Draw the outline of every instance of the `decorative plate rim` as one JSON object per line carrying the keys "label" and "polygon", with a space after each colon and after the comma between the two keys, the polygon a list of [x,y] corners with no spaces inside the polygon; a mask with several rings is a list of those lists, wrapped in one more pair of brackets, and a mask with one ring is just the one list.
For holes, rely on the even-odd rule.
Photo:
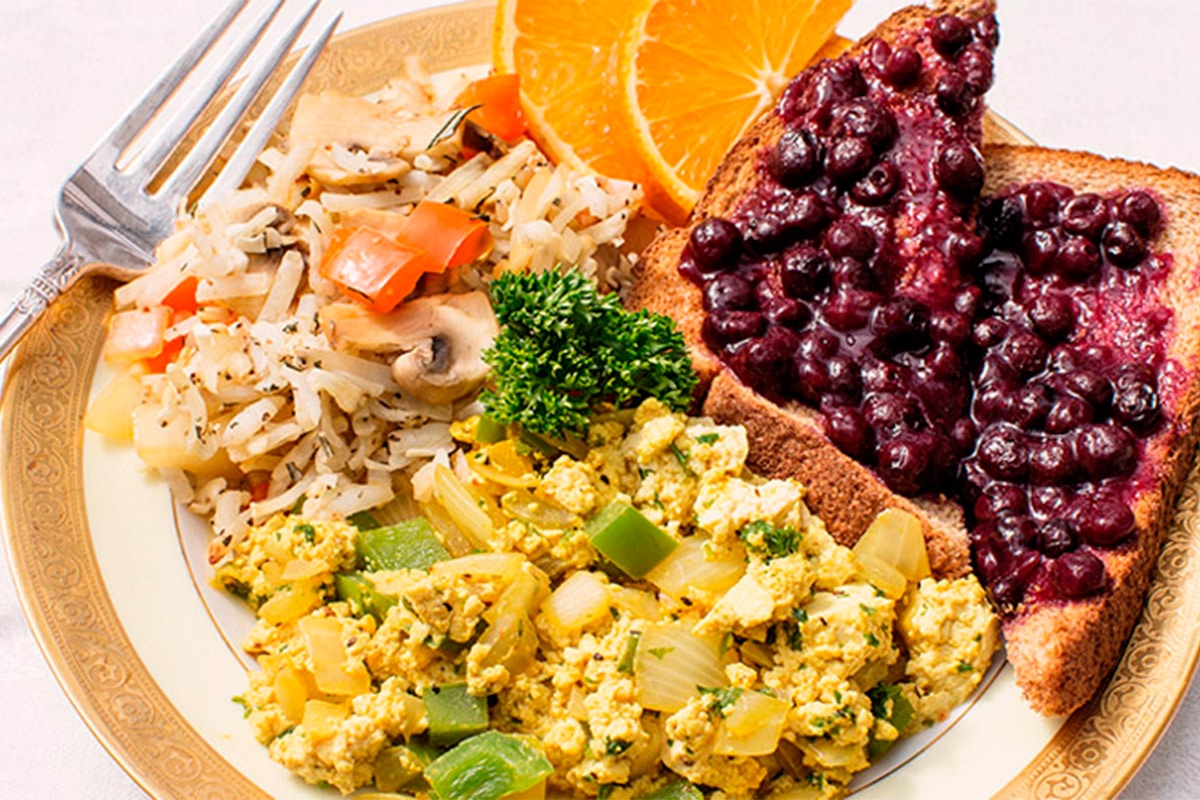
{"label": "decorative plate rim", "polygon": [[[143,790],[156,798],[270,797],[205,741],[159,687],[123,628],[96,562],[84,493],[82,421],[100,349],[113,283],[100,278],[83,281],[52,308],[9,363],[0,404],[0,445],[3,449],[3,525],[11,572],[22,607],[42,654],[66,695],[103,747]],[[1184,489],[1141,616],[1116,671],[1101,694],[1067,720],[1038,754],[994,796],[1000,798],[1062,797],[1113,798],[1126,785],[1157,744],[1178,709],[1200,657],[1200,627],[1187,623],[1200,617],[1200,593],[1189,590],[1200,578],[1200,474],[1193,470]],[[362,80],[385,73],[377,58],[382,52],[422,53],[432,69],[453,69],[486,60],[494,3],[476,0],[383,20],[340,35],[319,62],[309,88],[335,85],[349,92],[373,89]],[[988,135],[1005,141],[1032,142],[1007,121],[989,114]],[[370,57],[373,67],[364,70],[363,59]]]}

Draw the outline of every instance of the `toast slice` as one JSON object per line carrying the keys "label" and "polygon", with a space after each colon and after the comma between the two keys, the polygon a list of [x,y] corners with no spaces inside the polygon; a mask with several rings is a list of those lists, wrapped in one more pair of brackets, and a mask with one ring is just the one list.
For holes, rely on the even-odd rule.
{"label": "toast slice", "polygon": [[[1025,698],[1036,711],[1054,716],[1070,713],[1093,697],[1115,667],[1137,619],[1183,483],[1194,462],[1200,404],[1200,306],[1194,298],[1200,285],[1200,176],[1090,154],[1000,145],[984,148],[988,171],[985,196],[1011,196],[1023,186],[1051,184],[1070,187],[1076,198],[1099,195],[1113,206],[1124,192],[1143,191],[1158,201],[1164,219],[1145,230],[1149,262],[1112,276],[1124,280],[1144,270],[1153,276],[1143,284],[1124,284],[1110,291],[1101,272],[1095,290],[1073,298],[1082,322],[1065,340],[1066,346],[1100,342],[1109,347],[1108,359],[1153,365],[1157,377],[1158,419],[1141,432],[1137,463],[1129,466],[1122,500],[1133,512],[1131,533],[1108,547],[1084,537],[1085,548],[1102,560],[1107,578],[1100,591],[1078,598],[1063,598],[1032,581],[1023,601],[1002,621],[1008,655]],[[1119,378],[1109,418],[1128,418]],[[979,550],[981,522],[972,533]],[[1109,247],[1109,234],[1102,234],[1102,249]],[[1135,307],[1146,302],[1145,314]],[[1152,310],[1166,310],[1165,318]]]}
{"label": "toast slice", "polygon": [[[837,297],[884,298],[914,292],[946,303],[963,282],[956,253],[946,253],[948,240],[977,247],[970,218],[983,171],[966,176],[966,191],[945,191],[931,174],[930,161],[947,144],[965,159],[970,174],[982,136],[982,93],[990,82],[991,50],[996,42],[991,0],[955,0],[899,10],[838,59],[809,68],[791,83],[774,111],[758,121],[730,152],[709,183],[687,226],[664,232],[651,244],[636,267],[628,304],[673,316],[688,342],[700,380],[705,412],[720,420],[748,426],[754,468],[770,476],[794,476],[812,488],[808,497],[836,540],[851,545],[880,511],[889,506],[920,510],[935,575],[960,576],[969,570],[968,543],[959,508],[942,496],[952,480],[930,481],[918,500],[900,497],[882,477],[831,442],[813,396],[804,397],[805,381],[786,364],[756,363],[754,344],[713,333],[704,295],[724,279],[696,269],[693,240],[716,220],[733,220],[746,235],[742,262],[765,255],[767,261],[803,256],[806,237],[841,253],[833,266]],[[800,230],[800,243],[779,246],[762,233],[777,208],[804,214],[791,203],[816,193],[827,212],[824,232]],[[795,182],[779,175],[782,141],[799,130],[825,152],[824,175]],[[878,164],[854,184],[833,172],[833,154],[847,129],[874,142]],[[866,98],[887,108],[896,126],[880,134],[849,91],[850,124],[830,99],[857,74],[865,76]],[[841,219],[874,231],[872,253],[856,265],[843,251],[856,247],[834,242]],[[967,395],[967,375],[960,373],[938,399],[953,398],[961,409]],[[959,90],[968,64],[974,69],[968,93],[944,101],[946,83]],[[785,267],[776,265],[762,283],[777,295]],[[838,322],[839,334],[851,342],[865,321]],[[881,198],[861,197],[860,187],[877,185],[893,183]],[[937,26],[945,27],[959,42],[933,44]],[[917,62],[917,70],[905,74],[900,53]],[[893,478],[902,483],[913,473],[900,464]],[[773,324],[766,338],[791,335]],[[777,373],[794,386],[772,386]],[[940,416],[931,397],[926,417]],[[875,369],[886,377],[894,362]],[[729,374],[723,371],[722,358],[733,367]],[[945,451],[944,436],[935,442]]]}
{"label": "toast slice", "polygon": [[[877,241],[872,267],[889,245],[891,273],[875,287],[873,314],[899,295],[943,313],[938,338],[931,334],[882,350],[917,379],[901,387],[867,383],[889,373],[870,362],[877,351],[858,343],[863,391],[917,395],[927,429],[941,425],[956,449],[949,457],[956,475],[954,484],[907,482],[903,471],[886,472],[883,452],[857,449],[837,430],[828,372],[788,374],[789,362],[760,356],[772,334],[799,360],[806,340],[773,332],[792,323],[800,330],[833,317],[826,308],[781,321],[771,317],[789,247],[754,240],[775,207],[796,216],[795,196],[811,188],[812,176],[782,192],[781,141],[797,128],[812,124],[827,91],[819,85],[824,65],[795,80],[776,111],[756,124],[716,172],[687,227],[662,234],[647,251],[637,269],[629,304],[672,315],[680,324],[700,373],[703,411],[721,421],[746,425],[756,472],[797,478],[810,487],[809,500],[839,541],[851,545],[879,510],[895,506],[919,513],[936,575],[959,575],[974,567],[1004,613],[1009,657],[1028,703],[1043,715],[1069,714],[1092,698],[1115,666],[1140,610],[1181,482],[1194,460],[1200,386],[1200,305],[1188,301],[1200,284],[1200,177],[1079,153],[999,146],[986,148],[985,206],[977,207],[968,191],[921,195],[921,181],[900,164],[910,203],[884,205],[895,241]],[[899,12],[844,56],[869,70],[882,53],[909,46],[937,65],[925,38],[947,11],[973,21],[976,41],[987,40],[988,3],[951,3]],[[970,376],[964,400],[940,408],[928,394],[956,396],[962,385],[930,382],[929,356],[946,344]],[[978,143],[978,113],[947,113],[934,132]],[[914,128],[905,122],[893,153],[939,169],[939,148],[902,147]],[[905,97],[942,95],[937,75],[909,85]],[[864,338],[890,335],[873,318],[849,332]],[[730,273],[752,279],[753,299],[740,300]],[[801,233],[833,250],[832,226]],[[717,246],[730,235],[713,220],[732,221],[740,237],[733,248]],[[850,345],[841,326],[841,349],[817,354],[830,365]],[[928,463],[911,458],[890,464],[914,471],[928,469]],[[930,206],[950,210],[940,218],[925,214]],[[827,381],[815,396],[802,386]],[[784,294],[811,301],[784,285]]]}

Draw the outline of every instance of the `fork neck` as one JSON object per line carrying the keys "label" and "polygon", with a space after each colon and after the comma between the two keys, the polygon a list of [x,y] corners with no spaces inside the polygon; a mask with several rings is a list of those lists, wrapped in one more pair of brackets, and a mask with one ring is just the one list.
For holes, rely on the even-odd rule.
{"label": "fork neck", "polygon": [[85,263],[85,258],[68,242],[62,245],[52,259],[42,266],[16,298],[0,323],[0,360],[4,359],[52,303],[77,280]]}

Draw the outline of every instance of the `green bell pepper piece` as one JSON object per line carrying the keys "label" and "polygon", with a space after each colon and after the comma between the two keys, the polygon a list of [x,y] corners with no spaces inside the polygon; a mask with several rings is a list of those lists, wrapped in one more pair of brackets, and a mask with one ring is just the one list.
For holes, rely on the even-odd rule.
{"label": "green bell pepper piece", "polygon": [[437,746],[451,745],[488,729],[489,722],[486,698],[470,694],[465,683],[453,683],[427,689],[423,696],[428,723],[429,742]]}
{"label": "green bell pepper piece", "polygon": [[349,603],[355,616],[361,617],[365,614],[370,614],[379,622],[383,622],[387,615],[388,610],[398,602],[396,597],[378,591],[370,580],[360,572],[351,571],[338,573],[334,575],[335,591],[338,598]]}
{"label": "green bell pepper piece", "polygon": [[499,442],[505,439],[507,435],[507,427],[502,423],[487,414],[482,414],[478,421],[475,432],[475,440],[481,443],[494,443]]}
{"label": "green bell pepper piece", "polygon": [[464,797],[473,800],[497,800],[507,795],[527,790],[541,782],[553,772],[553,767],[540,750],[528,738],[492,731],[487,731],[464,741],[428,765],[425,774],[437,797],[443,800],[457,800]]}
{"label": "green bell pepper piece", "polygon": [[[892,684],[880,683],[866,692],[872,703],[872,715],[886,720],[902,733],[915,716],[913,707],[900,688]],[[890,750],[896,740],[882,740],[872,737],[869,741],[867,751],[869,758],[874,759]]]}
{"label": "green bell pepper piece", "polygon": [[670,554],[679,545],[676,541],[629,504],[622,501],[613,501],[586,524],[586,532],[594,548],[630,577],[641,578]]}
{"label": "green bell pepper piece", "polygon": [[359,531],[356,548],[360,564],[368,571],[407,569],[427,570],[433,563],[449,559],[450,555],[425,517],[417,517],[394,525]]}

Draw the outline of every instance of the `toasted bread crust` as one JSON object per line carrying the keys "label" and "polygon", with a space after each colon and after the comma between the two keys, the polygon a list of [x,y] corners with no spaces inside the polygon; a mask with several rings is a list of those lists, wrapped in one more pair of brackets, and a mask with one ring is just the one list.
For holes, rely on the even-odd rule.
{"label": "toasted bread crust", "polygon": [[1030,147],[995,145],[983,149],[988,169],[984,194],[994,194],[1012,186],[1039,179],[1064,184],[1079,192],[1111,193],[1140,187],[1155,193],[1166,210],[1166,225],[1153,246],[1156,251],[1171,254],[1173,262],[1161,297],[1174,314],[1174,326],[1166,355],[1180,367],[1174,402],[1163,402],[1171,423],[1148,441],[1145,469],[1153,470],[1148,488],[1136,495],[1133,505],[1136,525],[1133,541],[1113,551],[1096,550],[1105,562],[1112,590],[1088,601],[1027,606],[1003,624],[1008,654],[1024,697],[1037,712],[1050,715],[1068,714],[1092,698],[1115,667],[1142,608],[1155,565],[1174,514],[1176,500],[1195,459],[1200,393],[1200,309],[1193,299],[1200,284],[1200,178],[1181,171],[1082,153]]}

